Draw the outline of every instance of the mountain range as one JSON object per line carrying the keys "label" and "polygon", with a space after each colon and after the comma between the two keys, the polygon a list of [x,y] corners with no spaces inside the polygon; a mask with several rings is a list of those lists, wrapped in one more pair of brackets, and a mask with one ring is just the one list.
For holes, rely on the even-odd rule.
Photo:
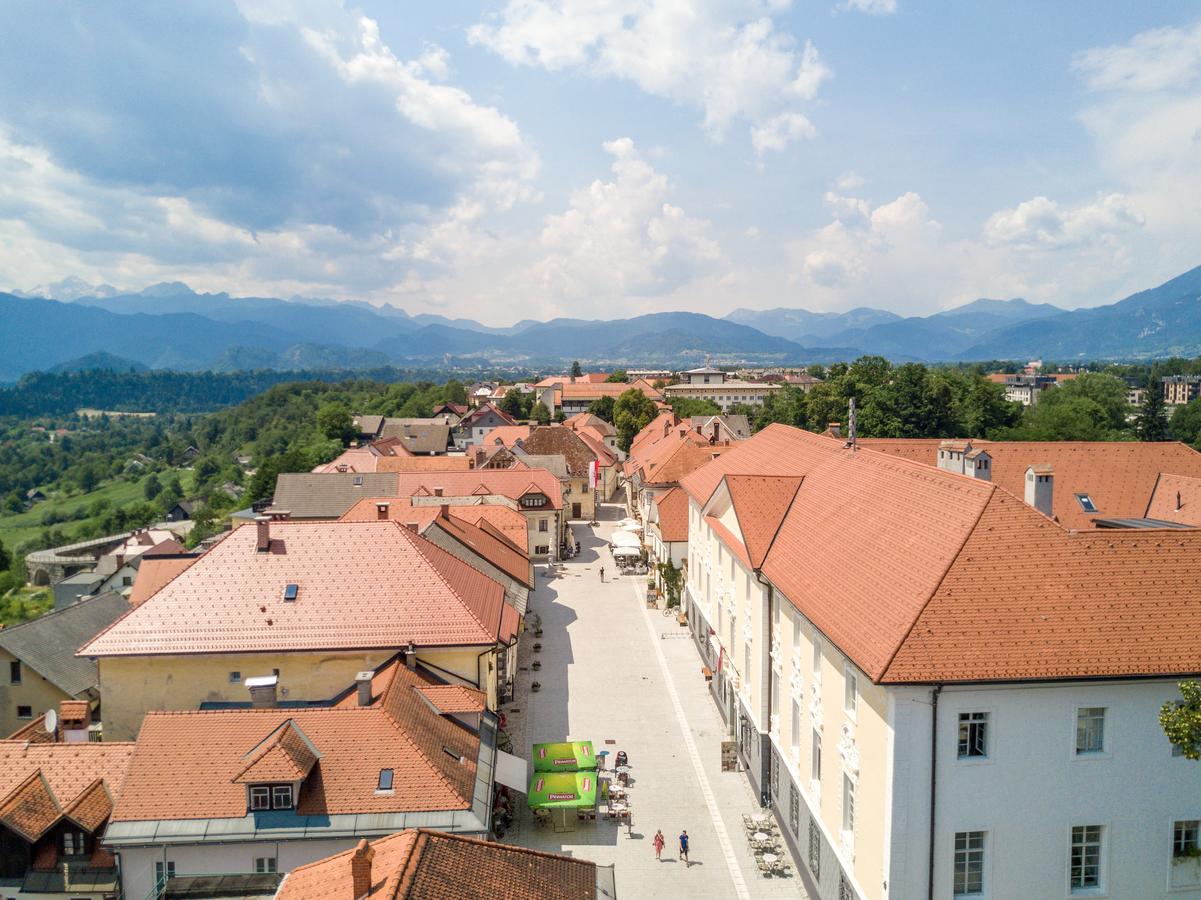
{"label": "mountain range", "polygon": [[121,366],[226,371],[253,369],[369,368],[383,365],[537,369],[559,367],[577,359],[586,365],[674,367],[700,363],[765,365],[828,362],[873,353],[897,360],[945,361],[1040,358],[1063,361],[1201,355],[1201,270],[1200,266],[1161,285],[1107,305],[1071,311],[1018,299],[983,299],[928,316],[905,318],[884,310],[865,307],[839,313],[817,313],[798,308],[736,309],[723,318],[688,312],[665,312],[613,320],[555,319],[544,322],[525,320],[504,328],[428,314],[412,315],[394,306],[315,298],[234,297],[224,293],[198,293],[178,282],[156,284],[134,293],[72,279],[22,292],[0,293],[0,381],[13,381],[25,372],[61,367],[70,370]]}

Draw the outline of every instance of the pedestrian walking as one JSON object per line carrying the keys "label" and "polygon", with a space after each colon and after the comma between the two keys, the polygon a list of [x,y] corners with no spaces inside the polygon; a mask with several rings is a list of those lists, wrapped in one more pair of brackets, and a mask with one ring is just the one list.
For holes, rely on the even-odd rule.
{"label": "pedestrian walking", "polygon": [[661,829],[657,829],[656,833],[653,839],[653,844],[655,851],[656,859],[661,861],[661,854],[665,843],[665,839]]}
{"label": "pedestrian walking", "polygon": [[599,572],[600,578],[600,580],[603,584],[604,580],[604,571],[605,571],[603,566],[601,566]]}
{"label": "pedestrian walking", "polygon": [[679,836],[679,852],[680,858],[684,860],[686,864],[686,867],[690,865],[689,860],[689,838],[686,830],[683,830]]}

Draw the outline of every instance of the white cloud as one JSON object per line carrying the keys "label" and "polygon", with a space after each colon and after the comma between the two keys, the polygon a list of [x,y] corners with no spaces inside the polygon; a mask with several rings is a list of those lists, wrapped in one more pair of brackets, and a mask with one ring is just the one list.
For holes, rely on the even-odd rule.
{"label": "white cloud", "polygon": [[572,194],[566,211],[547,217],[539,238],[544,255],[517,278],[533,296],[557,303],[608,298],[618,301],[640,296],[660,295],[708,271],[723,260],[723,252],[710,233],[710,222],[691,216],[670,201],[671,189],[668,179],[645,160],[628,137],[604,143],[604,149],[613,157],[611,181],[596,181]]}
{"label": "white cloud", "polygon": [[1036,197],[1020,204],[1015,208],[997,212],[985,223],[985,236],[990,242],[1029,248],[1053,249],[1098,244],[1143,226],[1144,218],[1123,195],[1115,193],[1098,197],[1093,203],[1066,210],[1046,197]]}
{"label": "white cloud", "polygon": [[799,113],[782,113],[767,121],[763,126],[752,127],[752,145],[756,153],[760,155],[769,150],[781,151],[794,141],[811,138],[816,135],[816,129],[806,117]]}
{"label": "white cloud", "polygon": [[1089,88],[1096,91],[1152,92],[1185,88],[1196,82],[1201,75],[1201,23],[1185,28],[1161,28],[1139,33],[1129,43],[1091,49],[1077,54],[1073,61],[1073,67],[1084,79]]}
{"label": "white cloud", "polygon": [[897,0],[846,0],[838,8],[848,11],[854,11],[872,15],[885,15],[894,14],[897,10]]}
{"label": "white cloud", "polygon": [[468,32],[471,41],[488,47],[514,65],[539,66],[553,72],[578,67],[595,75],[631,80],[647,93],[703,110],[705,129],[719,140],[733,121],[742,120],[754,126],[756,136],[782,113],[795,112],[796,103],[813,99],[831,72],[810,42],[798,50],[794,38],[777,30],[771,16],[787,7],[788,0],[728,0],[701,5],[660,0],[510,0],[496,21],[477,25]]}

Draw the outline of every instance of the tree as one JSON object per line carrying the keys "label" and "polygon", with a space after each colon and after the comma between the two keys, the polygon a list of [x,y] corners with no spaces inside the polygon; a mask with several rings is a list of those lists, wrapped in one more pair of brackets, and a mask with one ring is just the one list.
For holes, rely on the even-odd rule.
{"label": "tree", "polygon": [[1201,398],[1177,408],[1171,417],[1170,424],[1171,433],[1176,439],[1195,445],[1201,437]]}
{"label": "tree", "polygon": [[608,383],[624,383],[628,380],[626,371],[618,369],[610,373],[605,380]]}
{"label": "tree", "polygon": [[861,434],[866,437],[906,438],[949,437],[957,436],[958,424],[953,413],[951,389],[945,380],[932,378],[928,369],[922,364],[910,363],[893,370],[890,380],[867,391],[863,400],[860,420]]}
{"label": "tree", "polygon": [[678,568],[669,559],[658,565],[658,572],[663,585],[667,601],[666,606],[671,608],[680,606],[682,582],[682,570]]}
{"label": "tree", "polygon": [[342,441],[345,446],[356,434],[352,417],[348,409],[341,404],[330,402],[322,405],[317,411],[316,420],[318,431],[328,439]]}
{"label": "tree", "polygon": [[551,421],[551,415],[549,410],[545,404],[539,402],[534,405],[532,418],[539,425],[549,425]]}
{"label": "tree", "polygon": [[163,488],[156,474],[152,473],[146,478],[143,484],[143,495],[148,500],[153,500],[162,492]]}
{"label": "tree", "polygon": [[1019,425],[1012,429],[1002,430],[997,437],[1011,440],[1084,441],[1121,440],[1129,436],[1126,420],[1126,384],[1115,376],[1099,373],[1083,373],[1078,378],[1041,392],[1036,403],[1027,408]]}
{"label": "tree", "polygon": [[445,402],[462,405],[467,403],[466,389],[462,382],[457,380],[451,379],[443,386],[443,397]]}
{"label": "tree", "polygon": [[578,360],[572,363],[570,371],[570,376],[573,378],[577,378],[583,375],[581,366]]}
{"label": "tree", "polygon": [[520,391],[516,388],[510,388],[505,394],[500,403],[500,409],[507,414],[516,419],[526,418],[529,412],[526,400]]}
{"label": "tree", "polygon": [[12,566],[12,556],[4,546],[2,542],[0,542],[0,572],[6,571]]}
{"label": "tree", "polygon": [[589,413],[598,417],[611,424],[613,423],[614,415],[615,398],[608,396],[604,396],[592,401],[588,408]]}
{"label": "tree", "polygon": [[679,396],[672,399],[670,404],[674,412],[682,419],[694,416],[706,416],[717,415],[721,413],[721,407],[712,400]]}
{"label": "tree", "polygon": [[617,441],[619,448],[624,451],[628,451],[634,437],[648,424],[654,419],[657,413],[657,406],[638,388],[631,388],[620,395],[614,403],[614,423],[618,432]]}
{"label": "tree", "polygon": [[1178,684],[1183,699],[1167,701],[1162,705],[1159,717],[1161,727],[1171,743],[1181,749],[1185,758],[1196,761],[1201,759],[1201,681],[1187,681]]}
{"label": "tree", "polygon": [[783,385],[780,390],[767,395],[762,405],[756,410],[751,418],[752,429],[757,432],[768,425],[775,423],[804,428],[808,423],[808,413],[805,394],[801,389],[791,385]]}
{"label": "tree", "polygon": [[1159,388],[1158,379],[1153,379],[1146,390],[1146,398],[1134,421],[1134,433],[1138,440],[1146,442],[1161,442],[1169,439],[1167,417],[1162,389]]}

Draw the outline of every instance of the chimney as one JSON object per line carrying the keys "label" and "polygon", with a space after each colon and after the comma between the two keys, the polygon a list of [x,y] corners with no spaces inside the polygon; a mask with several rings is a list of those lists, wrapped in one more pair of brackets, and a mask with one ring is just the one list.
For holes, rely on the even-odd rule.
{"label": "chimney", "polygon": [[388,513],[390,505],[388,502],[381,502],[376,502],[377,519],[382,520],[386,520],[388,517]]}
{"label": "chimney", "polygon": [[841,438],[841,422],[829,422],[827,428],[833,437],[837,438]]}
{"label": "chimney", "polygon": [[410,670],[415,669],[416,663],[416,651],[414,643],[411,640],[404,652],[405,664]]}
{"label": "chimney", "polygon": [[276,509],[272,509],[268,512],[273,521],[285,521],[290,519],[290,510]]}
{"label": "chimney", "polygon": [[719,420],[715,419],[712,422],[712,442],[717,443],[720,439],[721,425]]}
{"label": "chimney", "polygon": [[358,900],[369,895],[372,887],[372,862],[374,854],[373,850],[365,839],[360,839],[351,856],[351,874],[354,900]]}
{"label": "chimney", "polygon": [[91,704],[87,701],[68,701],[60,701],[58,720],[58,735],[55,739],[68,743],[89,743],[89,730],[91,723]]}
{"label": "chimney", "polygon": [[442,497],[444,489],[441,487],[434,487],[434,496],[438,497]]}
{"label": "chimney", "polygon": [[245,679],[245,684],[249,690],[251,698],[251,707],[255,709],[273,708],[277,706],[277,693],[278,677],[274,675],[268,676],[252,677]]}
{"label": "chimney", "polygon": [[355,677],[358,705],[361,707],[370,706],[372,701],[372,681],[374,676],[374,672],[368,670],[358,672]]}
{"label": "chimney", "polygon": [[440,509],[439,516],[442,518],[449,518],[449,504],[441,504]]}
{"label": "chimney", "polygon": [[255,516],[257,533],[256,540],[256,551],[262,553],[267,552],[270,547],[270,527],[271,517],[266,515]]}
{"label": "chimney", "polygon": [[1025,502],[1048,517],[1052,517],[1053,499],[1053,467],[1049,464],[1035,464],[1027,468],[1025,478]]}

